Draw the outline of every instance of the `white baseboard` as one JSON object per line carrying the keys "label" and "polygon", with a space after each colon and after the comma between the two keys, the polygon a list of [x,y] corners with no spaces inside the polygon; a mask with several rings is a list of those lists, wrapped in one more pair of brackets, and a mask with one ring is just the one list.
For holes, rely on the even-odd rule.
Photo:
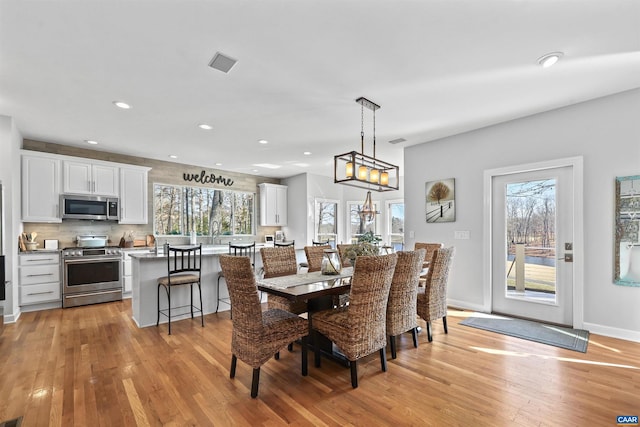
{"label": "white baseboard", "polygon": [[484,312],[486,311],[483,305],[478,305],[469,303],[468,301],[464,301],[449,299],[447,299],[447,305],[454,308],[458,308],[467,310],[471,310],[480,312]]}
{"label": "white baseboard", "polygon": [[631,330],[610,327],[592,323],[584,322],[583,325],[583,329],[585,329],[592,333],[614,338],[637,342],[640,342],[640,332]]}

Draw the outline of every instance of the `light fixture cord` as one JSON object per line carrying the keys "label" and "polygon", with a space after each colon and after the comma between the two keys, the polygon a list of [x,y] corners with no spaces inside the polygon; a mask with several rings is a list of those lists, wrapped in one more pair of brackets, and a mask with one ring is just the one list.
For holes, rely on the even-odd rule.
{"label": "light fixture cord", "polygon": [[361,101],[361,154],[364,154],[364,101]]}
{"label": "light fixture cord", "polygon": [[376,109],[374,105],[373,110],[373,157],[375,160],[376,156],[376,146],[375,127],[375,113]]}

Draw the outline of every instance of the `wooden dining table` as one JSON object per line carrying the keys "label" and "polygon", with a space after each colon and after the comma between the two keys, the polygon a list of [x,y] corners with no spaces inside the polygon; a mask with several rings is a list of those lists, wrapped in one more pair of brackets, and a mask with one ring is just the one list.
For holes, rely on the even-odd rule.
{"label": "wooden dining table", "polygon": [[257,280],[258,290],[283,297],[295,302],[302,301],[307,302],[311,351],[320,351],[324,355],[348,367],[348,362],[331,341],[319,333],[313,333],[312,326],[312,312],[333,308],[333,296],[348,293],[351,285],[350,280],[353,274],[353,267],[345,267],[339,274],[325,275],[318,271]]}

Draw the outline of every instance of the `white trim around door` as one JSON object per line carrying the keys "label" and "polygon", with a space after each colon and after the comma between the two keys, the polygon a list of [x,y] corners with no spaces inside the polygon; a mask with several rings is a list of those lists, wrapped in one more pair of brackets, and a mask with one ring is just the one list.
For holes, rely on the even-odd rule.
{"label": "white trim around door", "polygon": [[572,167],[574,191],[573,252],[574,283],[573,290],[573,328],[582,328],[584,324],[584,244],[583,221],[583,157],[575,157],[490,169],[484,172],[484,185],[483,248],[483,311],[492,312],[492,306],[492,211],[493,201],[492,182],[494,177],[510,174],[548,169],[568,166]]}

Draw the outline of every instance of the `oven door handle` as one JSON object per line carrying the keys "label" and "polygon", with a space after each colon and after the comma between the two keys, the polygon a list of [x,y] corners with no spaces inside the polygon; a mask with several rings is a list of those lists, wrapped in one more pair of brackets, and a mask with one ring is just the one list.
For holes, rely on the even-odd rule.
{"label": "oven door handle", "polygon": [[66,264],[92,263],[98,263],[108,261],[106,262],[113,261],[121,261],[120,257],[115,258],[115,257],[111,258],[99,258],[77,259],[65,259],[64,262]]}
{"label": "oven door handle", "polygon": [[115,289],[117,290],[112,290],[96,292],[86,293],[79,294],[65,295],[65,298],[71,299],[72,298],[77,298],[90,296],[94,296],[121,292],[121,289]]}

